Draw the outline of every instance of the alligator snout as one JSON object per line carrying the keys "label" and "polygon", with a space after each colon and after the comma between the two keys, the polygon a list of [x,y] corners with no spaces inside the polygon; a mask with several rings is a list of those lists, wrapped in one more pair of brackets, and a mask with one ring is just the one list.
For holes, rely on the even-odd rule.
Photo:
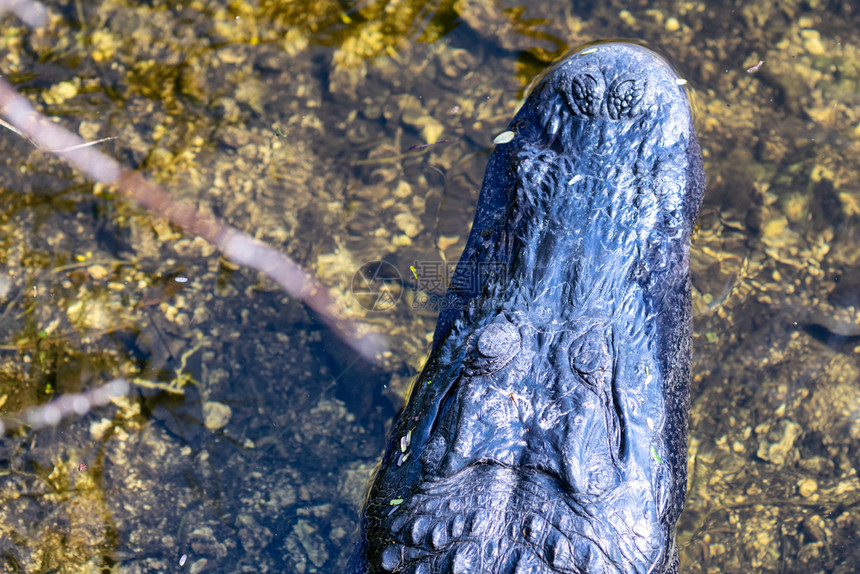
{"label": "alligator snout", "polygon": [[514,137],[497,146],[489,162],[470,235],[439,318],[430,357],[396,423],[362,516],[362,538],[351,563],[352,572],[673,572],[678,568],[674,532],[685,494],[691,327],[689,242],[704,187],[702,160],[682,83],[664,60],[642,46],[618,42],[593,44],[574,51],[540,77],[508,128]]}

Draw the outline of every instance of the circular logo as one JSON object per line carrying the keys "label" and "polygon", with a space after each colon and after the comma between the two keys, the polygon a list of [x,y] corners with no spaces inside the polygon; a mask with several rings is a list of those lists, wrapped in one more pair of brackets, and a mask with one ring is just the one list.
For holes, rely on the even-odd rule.
{"label": "circular logo", "polygon": [[351,290],[357,302],[365,309],[369,311],[387,311],[393,308],[399,300],[402,294],[402,278],[395,266],[385,261],[372,261],[363,264],[352,277]]}

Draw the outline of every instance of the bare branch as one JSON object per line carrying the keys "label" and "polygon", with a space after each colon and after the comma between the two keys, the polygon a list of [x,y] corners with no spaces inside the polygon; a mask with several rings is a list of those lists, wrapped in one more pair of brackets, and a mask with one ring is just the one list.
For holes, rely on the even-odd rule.
{"label": "bare branch", "polygon": [[0,0],[0,13],[8,11],[13,13],[21,20],[30,27],[39,27],[47,24],[47,12],[40,2],[24,0]]}
{"label": "bare branch", "polygon": [[67,393],[46,404],[28,409],[24,414],[22,420],[18,417],[13,417],[6,419],[0,419],[0,437],[8,430],[12,430],[20,426],[28,426],[35,429],[58,425],[64,418],[72,416],[83,416],[92,408],[106,405],[113,399],[127,394],[130,387],[128,382],[122,378],[117,378],[101,386],[83,393]]}
{"label": "bare branch", "polygon": [[[257,240],[211,215],[202,213],[190,205],[174,201],[162,188],[148,181],[139,174],[124,168],[115,160],[92,147],[81,138],[49,120],[40,114],[4,80],[0,77],[0,112],[11,125],[39,147],[64,159],[95,181],[115,186],[124,195],[134,200],[156,215],[164,217],[187,232],[201,237],[214,245],[230,260],[257,270],[267,275],[291,295],[301,300],[318,314],[320,318],[365,359],[373,361],[387,348],[382,336],[374,332],[360,333],[356,323],[344,317],[326,288],[291,259],[271,246]],[[26,4],[22,1],[12,3],[18,6]]]}

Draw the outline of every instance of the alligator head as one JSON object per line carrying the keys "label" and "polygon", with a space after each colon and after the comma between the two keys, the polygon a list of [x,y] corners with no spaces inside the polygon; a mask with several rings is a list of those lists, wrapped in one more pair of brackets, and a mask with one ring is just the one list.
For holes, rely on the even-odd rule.
{"label": "alligator head", "polygon": [[356,571],[434,573],[674,572],[678,564],[673,532],[684,501],[691,328],[689,242],[704,187],[702,160],[682,82],[665,61],[640,45],[602,42],[575,51],[540,77],[490,159],[469,240],[444,300],[431,355],[396,422],[380,468],[368,494],[362,525],[362,540],[351,563]]}

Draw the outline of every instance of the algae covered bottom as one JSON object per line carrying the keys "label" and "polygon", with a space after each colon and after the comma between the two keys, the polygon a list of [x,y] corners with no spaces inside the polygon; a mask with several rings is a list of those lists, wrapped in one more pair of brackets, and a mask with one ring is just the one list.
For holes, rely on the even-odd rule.
{"label": "algae covered bottom", "polygon": [[349,572],[675,572],[679,561],[674,532],[685,495],[691,333],[690,238],[704,190],[703,164],[682,82],[662,59],[639,45],[615,42],[588,45],[575,51],[542,76],[498,143],[488,165],[472,231],[444,301],[430,356],[395,424],[362,517],[362,533]]}

